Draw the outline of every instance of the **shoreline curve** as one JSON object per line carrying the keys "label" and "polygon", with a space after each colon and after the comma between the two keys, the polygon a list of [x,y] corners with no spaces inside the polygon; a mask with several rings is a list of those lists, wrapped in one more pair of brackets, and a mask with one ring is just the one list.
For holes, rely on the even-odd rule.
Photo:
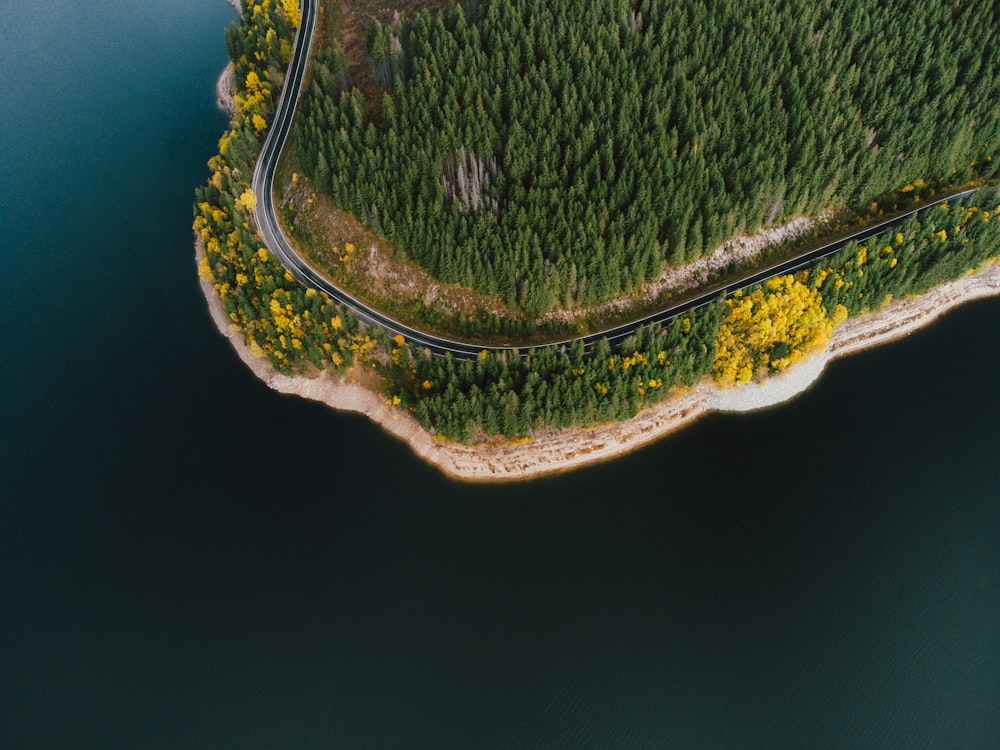
{"label": "shoreline curve", "polygon": [[[747,412],[771,407],[791,400],[816,382],[831,361],[905,337],[928,325],[947,312],[967,302],[1000,295],[1000,264],[992,263],[977,273],[939,286],[919,296],[896,301],[887,306],[838,325],[827,348],[785,372],[762,381],[726,389],[704,382],[643,411],[627,421],[541,432],[529,440],[510,442],[501,438],[477,445],[441,441],[423,429],[412,415],[392,406],[385,398],[352,380],[349,373],[338,377],[326,372],[312,378],[288,376],[275,370],[266,359],[255,358],[244,340],[242,331],[231,324],[210,282],[199,280],[212,318],[219,332],[228,339],[245,365],[272,390],[317,401],[335,409],[363,414],[411,448],[417,455],[453,479],[472,482],[506,482],[537,478],[613,459],[666,436],[712,412]],[[196,240],[196,265],[204,254],[200,240]]]}

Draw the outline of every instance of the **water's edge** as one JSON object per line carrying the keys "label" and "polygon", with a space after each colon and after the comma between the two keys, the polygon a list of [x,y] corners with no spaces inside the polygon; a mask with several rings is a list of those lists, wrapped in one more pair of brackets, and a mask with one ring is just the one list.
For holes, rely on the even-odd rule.
{"label": "water's edge", "polygon": [[[977,274],[941,285],[918,297],[901,300],[879,310],[847,321],[836,328],[829,347],[789,370],[764,381],[726,389],[705,382],[677,396],[646,409],[630,420],[584,428],[573,428],[544,432],[527,441],[493,440],[487,443],[463,444],[439,440],[422,428],[413,416],[391,405],[387,399],[345,376],[335,377],[326,372],[314,378],[288,376],[275,370],[266,359],[254,357],[245,342],[242,331],[230,323],[210,283],[200,281],[214,323],[254,374],[273,390],[321,402],[334,409],[361,413],[404,442],[419,456],[453,478],[478,482],[523,480],[564,471],[615,458],[661,438],[713,411],[742,412],[762,409],[789,401],[809,388],[833,360],[896,340],[929,324],[949,310],[973,300],[1000,295],[1000,265],[991,264]],[[196,241],[196,264],[204,252]]]}

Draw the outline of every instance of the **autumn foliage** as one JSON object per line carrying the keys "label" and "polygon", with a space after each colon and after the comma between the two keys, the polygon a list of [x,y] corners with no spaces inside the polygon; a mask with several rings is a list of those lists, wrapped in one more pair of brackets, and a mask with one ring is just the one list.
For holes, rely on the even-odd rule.
{"label": "autumn foliage", "polygon": [[724,302],[729,312],[723,319],[717,333],[717,356],[712,370],[721,385],[730,385],[749,382],[755,375],[762,378],[782,370],[811,353],[823,348],[828,342],[833,330],[833,321],[827,317],[820,294],[792,275],[787,275],[768,280],[748,293],[738,292]]}
{"label": "autumn foliage", "polygon": [[891,232],[858,244],[852,242],[814,269],[809,283],[822,295],[827,312],[832,315],[839,304],[852,316],[876,309],[893,300],[922,293],[941,283],[958,278],[981,267],[986,260],[1000,253],[1000,235],[996,218],[1000,205],[1000,198],[995,187],[986,187],[962,202],[942,204],[912,217]]}
{"label": "autumn foliage", "polygon": [[246,6],[242,23],[227,30],[227,41],[237,72],[235,98],[237,106],[229,131],[219,141],[219,154],[208,161],[212,173],[207,185],[196,190],[194,228],[205,254],[199,265],[199,277],[212,284],[232,325],[242,330],[252,354],[267,358],[278,370],[292,372],[346,367],[357,361],[367,361],[376,355],[379,342],[360,327],[354,317],[323,293],[303,287],[267,252],[252,221],[257,199],[249,185],[267,118],[273,111],[277,88],[268,82],[280,79],[282,62],[287,62],[288,42],[299,19],[289,12],[298,3],[263,0]]}

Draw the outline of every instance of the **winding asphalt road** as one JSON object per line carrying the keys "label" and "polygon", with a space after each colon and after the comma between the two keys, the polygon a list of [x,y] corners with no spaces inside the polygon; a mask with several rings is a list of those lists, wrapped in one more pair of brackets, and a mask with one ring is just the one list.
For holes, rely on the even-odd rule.
{"label": "winding asphalt road", "polygon": [[[293,53],[276,109],[276,113],[254,170],[252,189],[257,198],[255,219],[267,247],[296,279],[306,285],[324,291],[332,298],[351,309],[362,322],[384,328],[392,335],[400,334],[413,344],[425,347],[437,355],[451,354],[458,359],[472,359],[484,351],[519,351],[523,356],[528,348],[482,346],[438,337],[407,326],[368,306],[336,286],[317,271],[293,249],[278,221],[273,200],[273,182],[279,157],[291,130],[314,34],[317,12],[317,0],[301,0],[302,19],[293,44]],[[803,269],[836,252],[851,240],[861,241],[890,230],[911,215],[943,202],[960,200],[975,191],[968,190],[924,205],[903,215],[870,227],[802,255],[748,275],[723,287],[712,289],[699,296],[624,325],[587,335],[581,339],[588,348],[604,337],[614,345],[644,326],[655,323],[664,324],[675,317],[712,303],[724,295],[761,282],[771,277]],[[547,345],[571,344],[574,338]]]}

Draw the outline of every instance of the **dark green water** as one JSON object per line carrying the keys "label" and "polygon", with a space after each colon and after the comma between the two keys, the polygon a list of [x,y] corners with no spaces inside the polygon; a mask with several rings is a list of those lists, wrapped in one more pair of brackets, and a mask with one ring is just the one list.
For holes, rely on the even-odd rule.
{"label": "dark green water", "polygon": [[0,747],[647,748],[1000,748],[1000,399],[997,384],[1000,301],[971,304],[906,341],[835,364],[816,387],[789,406],[757,415],[716,416],[613,464],[520,486],[474,487],[448,482],[366,421],[273,393],[253,379],[215,332],[197,286],[191,246],[190,202],[226,120],[214,109],[213,83],[224,62],[223,27],[232,16],[223,0],[14,2],[4,4],[0,59],[6,85],[0,124],[2,258],[0,336]]}

